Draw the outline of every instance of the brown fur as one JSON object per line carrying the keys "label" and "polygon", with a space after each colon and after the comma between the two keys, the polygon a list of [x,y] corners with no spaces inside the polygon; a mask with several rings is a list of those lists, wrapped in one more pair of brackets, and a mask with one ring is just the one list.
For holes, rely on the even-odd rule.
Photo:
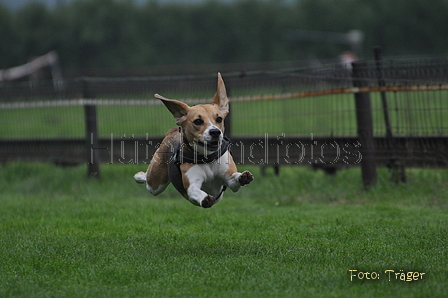
{"label": "brown fur", "polygon": [[146,176],[147,182],[153,189],[158,189],[162,185],[169,183],[168,166],[168,161],[167,159],[169,155],[168,152],[172,152],[173,148],[173,144],[175,144],[177,139],[179,139],[181,136],[178,128],[172,128],[167,133],[164,140],[156,151],[150,164],[148,168]]}
{"label": "brown fur", "polygon": [[[176,120],[176,124],[181,127],[182,134],[177,127],[169,130],[160,146],[156,151],[152,160],[147,170],[145,179],[144,172],[139,172],[134,176],[137,182],[142,183],[146,182],[151,189],[147,188],[150,192],[156,195],[162,192],[170,181],[168,170],[169,159],[177,145],[187,141],[187,147],[194,145],[204,146],[201,150],[205,150],[205,142],[210,142],[210,148],[217,146],[216,135],[213,137],[215,141],[210,141],[211,136],[207,129],[209,127],[213,128],[215,131],[220,130],[219,135],[221,139],[224,134],[224,119],[227,115],[229,111],[228,100],[224,83],[220,74],[218,72],[218,86],[212,104],[198,105],[191,107],[182,102],[165,98],[159,94],[155,94],[155,97],[161,100],[172,114]],[[200,188],[203,182],[197,179],[190,183],[187,173],[196,164],[184,163],[180,165],[183,186],[186,191],[190,189],[191,191],[188,195],[191,202],[206,208],[210,207],[218,200],[211,195],[206,193]],[[229,158],[228,163],[228,167],[224,173],[215,173],[213,178],[225,176],[226,183],[233,191],[237,191],[241,186],[248,184],[254,179],[250,172],[246,171],[239,173],[231,155],[228,154]],[[216,184],[213,189],[221,189]],[[200,119],[203,123],[194,123]]]}

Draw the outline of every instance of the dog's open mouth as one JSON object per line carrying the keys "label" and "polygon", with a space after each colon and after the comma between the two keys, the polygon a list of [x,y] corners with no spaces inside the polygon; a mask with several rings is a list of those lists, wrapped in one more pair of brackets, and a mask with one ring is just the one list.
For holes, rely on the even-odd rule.
{"label": "dog's open mouth", "polygon": [[199,142],[197,143],[201,146],[205,148],[210,151],[214,151],[218,150],[218,149],[220,145],[220,141],[216,140],[218,141]]}

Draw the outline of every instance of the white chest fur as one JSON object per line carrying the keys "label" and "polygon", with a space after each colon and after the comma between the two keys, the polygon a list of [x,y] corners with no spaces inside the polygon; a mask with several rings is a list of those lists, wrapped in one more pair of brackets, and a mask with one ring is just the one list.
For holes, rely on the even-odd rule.
{"label": "white chest fur", "polygon": [[188,190],[188,194],[191,199],[198,195],[202,199],[204,194],[203,190],[216,198],[221,192],[223,184],[224,185],[228,186],[228,177],[226,177],[227,170],[229,169],[229,152],[227,151],[218,159],[214,163],[201,164],[197,164],[191,167],[186,173],[186,175],[190,183],[190,186]]}

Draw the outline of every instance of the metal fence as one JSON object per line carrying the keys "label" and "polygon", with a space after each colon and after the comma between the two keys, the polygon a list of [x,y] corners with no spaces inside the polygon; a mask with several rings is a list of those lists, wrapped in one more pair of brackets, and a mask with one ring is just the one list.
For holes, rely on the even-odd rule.
{"label": "metal fence", "polygon": [[[356,165],[362,160],[355,94],[367,94],[371,106],[372,134],[377,164],[386,164],[395,159],[405,166],[431,166],[446,167],[448,163],[448,58],[416,58],[365,61],[357,66],[357,74],[353,73],[352,65],[333,64],[312,68],[283,69],[276,71],[259,71],[224,73],[223,76],[231,103],[231,112],[227,124],[227,133],[233,140],[233,152],[238,163],[251,163],[263,165],[291,164],[321,166],[327,168]],[[0,158],[3,162],[17,159],[49,161],[62,164],[83,163],[92,159],[92,151],[101,162],[118,163],[148,163],[158,143],[174,122],[170,114],[159,101],[153,98],[154,92],[192,104],[210,102],[216,89],[216,73],[202,76],[102,78],[82,78],[60,81],[2,83],[0,99]],[[86,130],[86,106],[95,106],[98,144],[94,148],[91,131]]]}

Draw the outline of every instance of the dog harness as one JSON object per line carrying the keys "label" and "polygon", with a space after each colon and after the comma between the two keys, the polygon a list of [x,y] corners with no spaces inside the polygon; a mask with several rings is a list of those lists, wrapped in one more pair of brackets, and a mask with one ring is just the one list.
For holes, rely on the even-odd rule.
{"label": "dog harness", "polygon": [[[171,182],[176,189],[184,198],[188,199],[187,193],[183,185],[181,172],[180,165],[184,163],[199,164],[206,164],[215,162],[219,158],[227,151],[230,145],[230,141],[225,135],[219,149],[211,154],[207,155],[207,156],[199,154],[196,152],[187,151],[182,149],[182,145],[180,141],[176,145],[174,152],[171,152],[171,155],[169,159],[168,170],[169,177]],[[217,200],[220,198],[227,187],[223,184],[221,191],[216,199]]]}

